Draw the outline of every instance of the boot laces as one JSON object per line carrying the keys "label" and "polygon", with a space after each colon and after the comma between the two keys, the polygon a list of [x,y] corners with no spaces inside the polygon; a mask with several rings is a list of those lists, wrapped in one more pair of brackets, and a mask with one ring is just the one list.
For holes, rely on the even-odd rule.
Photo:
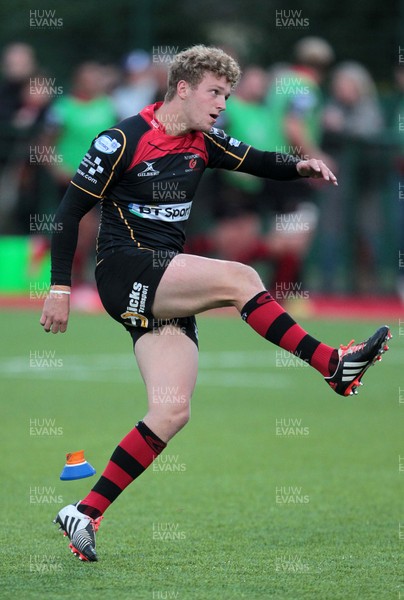
{"label": "boot laces", "polygon": [[93,526],[95,532],[97,532],[101,522],[103,520],[104,516],[102,515],[95,519],[91,519],[91,523]]}
{"label": "boot laces", "polygon": [[351,340],[345,347],[342,343],[340,346],[343,355],[347,354],[348,352],[351,354],[364,348],[366,344],[366,342],[362,342],[358,344],[354,345],[354,340]]}

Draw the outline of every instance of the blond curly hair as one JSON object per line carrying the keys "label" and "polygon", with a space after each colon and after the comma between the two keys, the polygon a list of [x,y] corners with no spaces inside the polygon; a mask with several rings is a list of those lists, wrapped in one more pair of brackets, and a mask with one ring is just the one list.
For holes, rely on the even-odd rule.
{"label": "blond curly hair", "polygon": [[168,73],[168,86],[165,98],[166,101],[171,101],[175,96],[178,82],[182,80],[186,81],[193,88],[197,87],[202,80],[206,72],[212,73],[218,77],[224,76],[230,84],[232,90],[235,88],[240,78],[241,72],[239,65],[235,60],[218,47],[208,47],[204,45],[195,45],[181,52],[175,56]]}

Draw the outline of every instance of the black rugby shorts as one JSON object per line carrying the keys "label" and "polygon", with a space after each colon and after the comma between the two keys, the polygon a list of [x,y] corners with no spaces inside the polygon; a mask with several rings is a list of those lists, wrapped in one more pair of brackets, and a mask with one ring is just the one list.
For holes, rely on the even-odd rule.
{"label": "black rugby shorts", "polygon": [[156,319],[152,312],[152,306],[157,288],[164,273],[171,261],[177,253],[172,251],[124,248],[114,252],[100,261],[96,268],[95,274],[98,290],[102,303],[108,314],[125,327],[132,337],[134,345],[141,336],[150,331],[157,332],[163,326],[167,324],[175,325],[178,329],[179,333],[184,332],[198,347],[198,334],[195,316],[169,319]]}

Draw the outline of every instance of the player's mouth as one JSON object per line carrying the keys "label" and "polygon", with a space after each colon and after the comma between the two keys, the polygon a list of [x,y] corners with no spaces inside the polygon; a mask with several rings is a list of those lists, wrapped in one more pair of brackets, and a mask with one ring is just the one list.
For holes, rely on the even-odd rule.
{"label": "player's mouth", "polygon": [[215,123],[219,115],[211,113],[210,116],[213,121],[213,123]]}

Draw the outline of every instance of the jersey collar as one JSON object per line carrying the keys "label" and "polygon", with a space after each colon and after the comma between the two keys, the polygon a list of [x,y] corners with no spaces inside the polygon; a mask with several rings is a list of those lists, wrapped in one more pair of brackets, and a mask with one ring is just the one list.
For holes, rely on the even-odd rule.
{"label": "jersey collar", "polygon": [[155,113],[160,107],[164,102],[160,101],[147,106],[140,112],[140,114],[150,126],[165,133],[165,128],[155,117]]}

